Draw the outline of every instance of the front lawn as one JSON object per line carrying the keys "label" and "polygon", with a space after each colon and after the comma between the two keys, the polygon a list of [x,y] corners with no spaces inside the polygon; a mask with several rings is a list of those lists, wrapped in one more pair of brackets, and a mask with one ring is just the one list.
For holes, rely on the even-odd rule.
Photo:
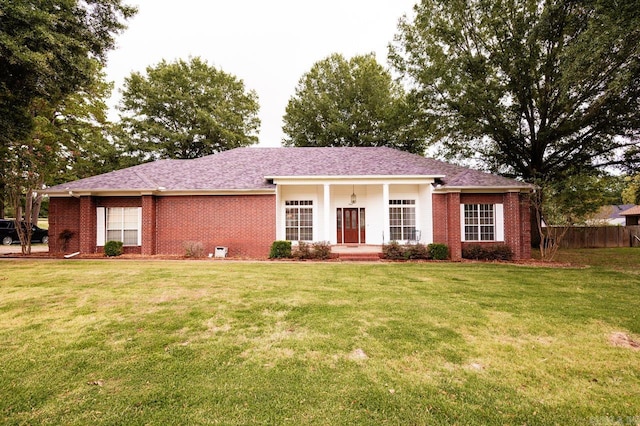
{"label": "front lawn", "polygon": [[202,261],[36,261],[4,260],[0,262],[0,415],[5,424],[290,424],[636,424],[640,418],[640,351],[632,347],[640,338],[640,256],[628,267],[551,268],[479,263],[391,263],[369,264]]}

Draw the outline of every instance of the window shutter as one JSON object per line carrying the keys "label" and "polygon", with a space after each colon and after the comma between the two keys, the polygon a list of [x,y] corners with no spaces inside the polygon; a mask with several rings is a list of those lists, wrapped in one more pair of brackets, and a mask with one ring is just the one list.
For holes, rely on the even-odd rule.
{"label": "window shutter", "polygon": [[105,246],[105,241],[106,235],[105,237],[106,227],[106,212],[104,207],[97,207],[96,212],[97,210],[97,231],[96,246]]}
{"label": "window shutter", "polygon": [[460,220],[461,240],[462,242],[466,241],[465,238],[465,206],[464,204],[460,204]]}
{"label": "window shutter", "polygon": [[137,211],[138,217],[138,225],[137,240],[137,244],[138,246],[142,246],[142,208],[138,207]]}
{"label": "window shutter", "polygon": [[495,204],[495,235],[496,241],[504,242],[504,213],[503,204]]}

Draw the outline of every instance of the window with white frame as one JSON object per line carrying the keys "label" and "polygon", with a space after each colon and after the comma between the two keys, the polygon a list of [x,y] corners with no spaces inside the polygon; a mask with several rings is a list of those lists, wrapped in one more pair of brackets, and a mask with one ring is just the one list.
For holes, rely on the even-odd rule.
{"label": "window with white frame", "polygon": [[502,204],[464,204],[461,209],[463,241],[503,241],[503,219]]}
{"label": "window with white frame", "polygon": [[408,199],[400,200],[389,200],[390,237],[390,241],[412,240],[416,240],[416,217],[415,200]]}
{"label": "window with white frame", "polygon": [[107,241],[122,241],[124,246],[137,246],[141,245],[141,207],[108,207],[110,208],[99,207],[97,211],[98,215],[98,224],[97,222],[98,234],[97,242],[100,247]]}
{"label": "window with white frame", "polygon": [[313,201],[309,200],[292,200],[290,201],[285,201],[286,210],[285,213],[286,218],[285,229],[285,239],[291,241],[313,241]]}

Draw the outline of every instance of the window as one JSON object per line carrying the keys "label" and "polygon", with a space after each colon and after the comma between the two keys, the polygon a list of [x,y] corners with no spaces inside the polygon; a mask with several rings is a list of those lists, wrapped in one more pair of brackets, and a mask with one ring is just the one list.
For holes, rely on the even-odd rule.
{"label": "window", "polygon": [[416,240],[416,223],[415,200],[390,200],[389,214],[390,222],[390,241],[411,240]]}
{"label": "window", "polygon": [[97,211],[98,213],[98,232],[97,245],[103,246],[106,241],[121,241],[126,246],[137,246],[141,245],[141,207],[116,207],[110,208],[98,207]]}
{"label": "window", "polygon": [[463,226],[463,241],[503,241],[503,231],[502,204],[464,204],[461,210]]}
{"label": "window", "polygon": [[294,201],[285,201],[286,209],[285,239],[291,241],[313,241],[313,202],[309,200]]}

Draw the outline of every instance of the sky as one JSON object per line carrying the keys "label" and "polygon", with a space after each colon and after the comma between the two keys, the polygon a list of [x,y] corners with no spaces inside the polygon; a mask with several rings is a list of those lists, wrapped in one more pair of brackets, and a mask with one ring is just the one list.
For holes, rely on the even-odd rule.
{"label": "sky", "polygon": [[388,46],[397,32],[398,20],[405,14],[410,16],[416,0],[147,0],[129,0],[125,3],[138,6],[138,14],[128,22],[128,29],[117,38],[117,47],[109,54],[106,71],[108,80],[115,83],[114,93],[110,101],[112,119],[118,119],[114,107],[120,101],[120,92],[125,78],[135,71],[143,73],[148,66],[154,66],[162,60],[172,61],[199,56],[211,65],[242,80],[247,90],[255,90],[259,97],[261,126],[259,136],[259,146],[272,147],[280,146],[283,137],[282,120],[288,100],[293,96],[299,80],[315,63],[334,53],[342,53],[346,58],[374,52],[380,64],[387,65]]}

